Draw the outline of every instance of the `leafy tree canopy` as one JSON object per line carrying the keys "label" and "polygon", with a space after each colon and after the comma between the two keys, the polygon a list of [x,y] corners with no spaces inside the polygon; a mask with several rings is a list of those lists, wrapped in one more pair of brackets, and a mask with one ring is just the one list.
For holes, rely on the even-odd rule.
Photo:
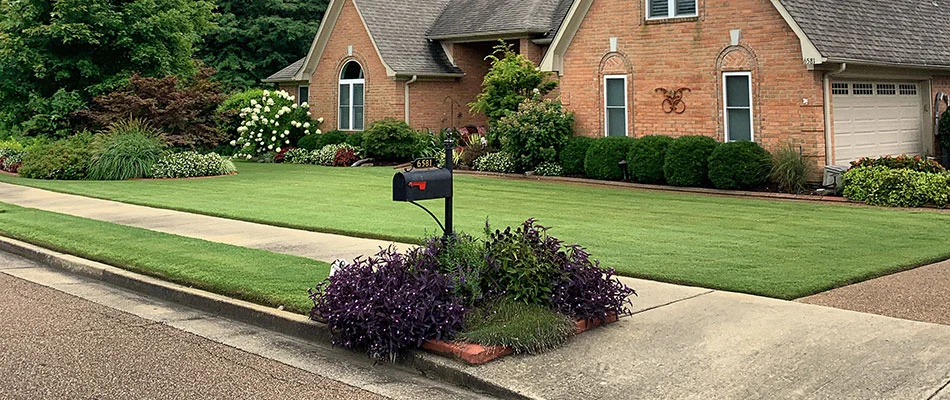
{"label": "leafy tree canopy", "polygon": [[492,67],[483,80],[482,91],[477,97],[475,102],[469,104],[472,113],[484,113],[488,118],[489,124],[494,125],[508,113],[517,111],[519,106],[528,98],[537,95],[544,96],[557,87],[557,82],[549,79],[550,74],[539,70],[535,64],[524,56],[514,52],[511,45],[503,42],[495,48],[495,53],[486,58],[492,62]]}
{"label": "leafy tree canopy", "polygon": [[200,58],[208,65],[218,70],[217,79],[231,90],[242,90],[260,85],[261,80],[306,55],[328,4],[328,0],[219,0],[215,20],[217,24],[206,37],[200,51]]}
{"label": "leafy tree canopy", "polygon": [[28,134],[62,136],[68,134],[68,114],[82,108],[90,98],[121,86],[135,72],[147,76],[191,76],[198,70],[193,58],[196,45],[211,27],[213,2],[206,0],[0,0],[0,129],[16,129]]}

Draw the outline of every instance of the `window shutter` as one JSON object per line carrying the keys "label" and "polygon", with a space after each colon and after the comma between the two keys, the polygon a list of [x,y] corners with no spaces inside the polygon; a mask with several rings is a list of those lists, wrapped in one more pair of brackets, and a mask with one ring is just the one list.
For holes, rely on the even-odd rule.
{"label": "window shutter", "polygon": [[676,0],[676,16],[684,15],[688,16],[697,14],[697,0]]}
{"label": "window shutter", "polygon": [[668,0],[649,0],[650,10],[649,17],[653,18],[660,17],[669,17],[669,4]]}

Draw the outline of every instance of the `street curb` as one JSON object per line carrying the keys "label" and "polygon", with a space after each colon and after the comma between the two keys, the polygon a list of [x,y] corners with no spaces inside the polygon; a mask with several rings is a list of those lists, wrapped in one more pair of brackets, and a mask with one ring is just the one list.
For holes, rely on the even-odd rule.
{"label": "street curb", "polygon": [[[315,322],[305,316],[172,283],[105,264],[58,252],[0,235],[0,251],[7,252],[55,269],[97,280],[151,297],[159,298],[280,333],[321,345],[332,346],[330,332],[327,325]],[[531,399],[523,395],[455,368],[431,361],[418,352],[414,352],[395,366],[450,384],[467,388],[490,395],[510,399]]]}

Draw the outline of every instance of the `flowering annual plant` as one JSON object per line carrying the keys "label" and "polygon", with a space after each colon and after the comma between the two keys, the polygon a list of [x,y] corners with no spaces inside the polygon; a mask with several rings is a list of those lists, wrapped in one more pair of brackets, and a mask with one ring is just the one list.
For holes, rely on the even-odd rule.
{"label": "flowering annual plant", "polygon": [[163,156],[153,168],[152,175],[156,178],[181,178],[226,175],[237,172],[236,168],[231,160],[222,157],[215,153],[203,154],[191,151],[174,153]]}
{"label": "flowering annual plant", "polygon": [[[337,155],[342,151],[345,153],[351,152],[353,160],[350,163],[357,161],[361,151],[359,149],[348,144],[342,143],[344,144],[333,144],[325,146],[321,149],[313,152],[311,158],[311,163],[326,166],[343,166],[335,164],[337,160]],[[339,161],[346,161],[345,157]]]}
{"label": "flowering annual plant", "polygon": [[273,152],[279,153],[304,136],[312,134],[320,134],[319,124],[323,122],[323,117],[313,121],[307,102],[297,105],[293,96],[283,91],[270,91],[264,90],[260,99],[251,99],[249,107],[243,108],[239,114],[243,121],[237,129],[240,137],[230,143],[238,149],[235,157],[249,159]]}
{"label": "flowering annual plant", "polygon": [[918,156],[900,155],[898,156],[886,156],[875,158],[871,158],[867,157],[851,162],[852,168],[871,167],[880,166],[892,169],[908,169],[920,172],[935,173],[941,173],[947,171],[936,161]]}

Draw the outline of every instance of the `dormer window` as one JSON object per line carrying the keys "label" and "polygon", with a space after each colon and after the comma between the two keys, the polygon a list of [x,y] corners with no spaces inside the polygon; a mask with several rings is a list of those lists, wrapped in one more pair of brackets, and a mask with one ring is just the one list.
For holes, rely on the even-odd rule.
{"label": "dormer window", "polygon": [[694,17],[698,16],[698,0],[646,0],[647,16],[648,20]]}

